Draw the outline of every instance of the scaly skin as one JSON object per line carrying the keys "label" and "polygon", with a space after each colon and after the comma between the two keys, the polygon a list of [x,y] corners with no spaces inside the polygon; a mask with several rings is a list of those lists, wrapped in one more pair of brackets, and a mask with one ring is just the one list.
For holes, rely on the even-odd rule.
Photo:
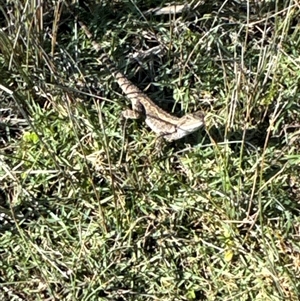
{"label": "scaly skin", "polygon": [[[115,65],[111,60],[107,54],[104,51],[100,58],[98,58],[99,63],[106,65],[124,93],[131,102],[133,108],[123,111],[123,116],[126,118],[136,119],[145,116],[145,123],[160,137],[162,137],[168,141],[178,140],[179,139],[186,136],[204,126],[204,113],[201,111],[197,111],[193,113],[187,114],[180,118],[171,115],[159,107],[146,95],[130,81],[119,71],[116,69]],[[83,22],[79,21],[81,27],[87,36],[92,42],[94,48],[97,52],[102,50],[101,46],[93,40],[92,35]]]}

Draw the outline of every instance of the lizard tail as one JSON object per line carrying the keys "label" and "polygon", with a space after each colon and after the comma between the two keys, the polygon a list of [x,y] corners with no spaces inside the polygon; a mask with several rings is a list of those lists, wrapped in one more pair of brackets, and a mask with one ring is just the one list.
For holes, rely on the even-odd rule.
{"label": "lizard tail", "polygon": [[102,51],[102,53],[98,59],[97,58],[98,62],[106,66],[106,68],[108,68],[111,73],[115,78],[119,78],[119,72],[116,66],[109,56],[106,52],[104,52],[99,43],[96,42],[93,38],[93,36],[86,26],[82,21],[78,20],[78,22],[81,28],[82,28],[86,35],[91,41],[94,49],[98,52]]}

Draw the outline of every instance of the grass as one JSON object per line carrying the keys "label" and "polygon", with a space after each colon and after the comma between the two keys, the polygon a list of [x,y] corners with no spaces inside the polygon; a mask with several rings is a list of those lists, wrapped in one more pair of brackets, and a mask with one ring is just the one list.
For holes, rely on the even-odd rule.
{"label": "grass", "polygon": [[120,121],[121,111],[130,105],[107,70],[98,64],[90,42],[80,30],[66,5],[57,1],[54,6],[47,2],[43,11],[33,6],[34,1],[1,1],[0,62],[1,105],[0,176],[0,296],[2,300],[278,300],[298,300],[300,296],[299,278],[300,268],[300,210],[299,78],[299,21],[300,7],[296,1],[217,1],[205,3],[190,1],[190,9],[176,15],[147,13],[148,9],[167,6],[160,1],[95,1],[79,13],[105,51],[111,54],[122,71],[161,107],[177,116],[200,109],[206,113],[206,128],[178,142],[164,144],[161,150],[156,149],[156,137],[142,121]]}

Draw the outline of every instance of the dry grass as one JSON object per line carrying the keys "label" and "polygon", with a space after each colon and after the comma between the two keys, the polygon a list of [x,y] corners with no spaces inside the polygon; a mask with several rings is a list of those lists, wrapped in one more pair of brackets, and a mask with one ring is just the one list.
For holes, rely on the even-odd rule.
{"label": "dry grass", "polygon": [[130,105],[106,69],[98,65],[90,43],[78,28],[68,8],[58,1],[41,9],[33,6],[34,1],[1,1],[0,60],[1,105],[0,118],[0,178],[2,183],[0,193],[0,296],[2,300],[285,300],[299,300],[300,245],[299,120],[299,69],[299,4],[295,1],[217,1],[204,3],[191,1],[187,10],[175,15],[146,13],[150,9],[158,8],[160,1],[113,2],[97,1],[80,10],[80,14],[104,49],[114,57],[120,69],[160,106],[177,116],[200,108],[206,112],[206,128],[179,142],[164,145],[161,153],[156,149],[155,136],[141,121],[120,122],[120,112]]}

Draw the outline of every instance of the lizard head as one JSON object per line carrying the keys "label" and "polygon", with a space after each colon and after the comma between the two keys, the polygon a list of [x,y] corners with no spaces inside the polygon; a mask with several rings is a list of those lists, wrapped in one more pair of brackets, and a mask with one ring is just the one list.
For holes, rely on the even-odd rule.
{"label": "lizard head", "polygon": [[196,112],[184,115],[183,117],[179,118],[178,123],[174,124],[176,127],[176,131],[172,133],[168,134],[165,134],[164,137],[166,140],[171,141],[179,139],[188,135],[193,132],[194,132],[200,128],[205,125],[204,114],[202,111],[196,111]]}
{"label": "lizard head", "polygon": [[201,111],[195,111],[197,112],[187,114],[180,118],[180,121],[177,126],[179,132],[180,131],[187,133],[185,134],[191,133],[197,130],[206,124],[204,118],[205,116],[203,112]]}

